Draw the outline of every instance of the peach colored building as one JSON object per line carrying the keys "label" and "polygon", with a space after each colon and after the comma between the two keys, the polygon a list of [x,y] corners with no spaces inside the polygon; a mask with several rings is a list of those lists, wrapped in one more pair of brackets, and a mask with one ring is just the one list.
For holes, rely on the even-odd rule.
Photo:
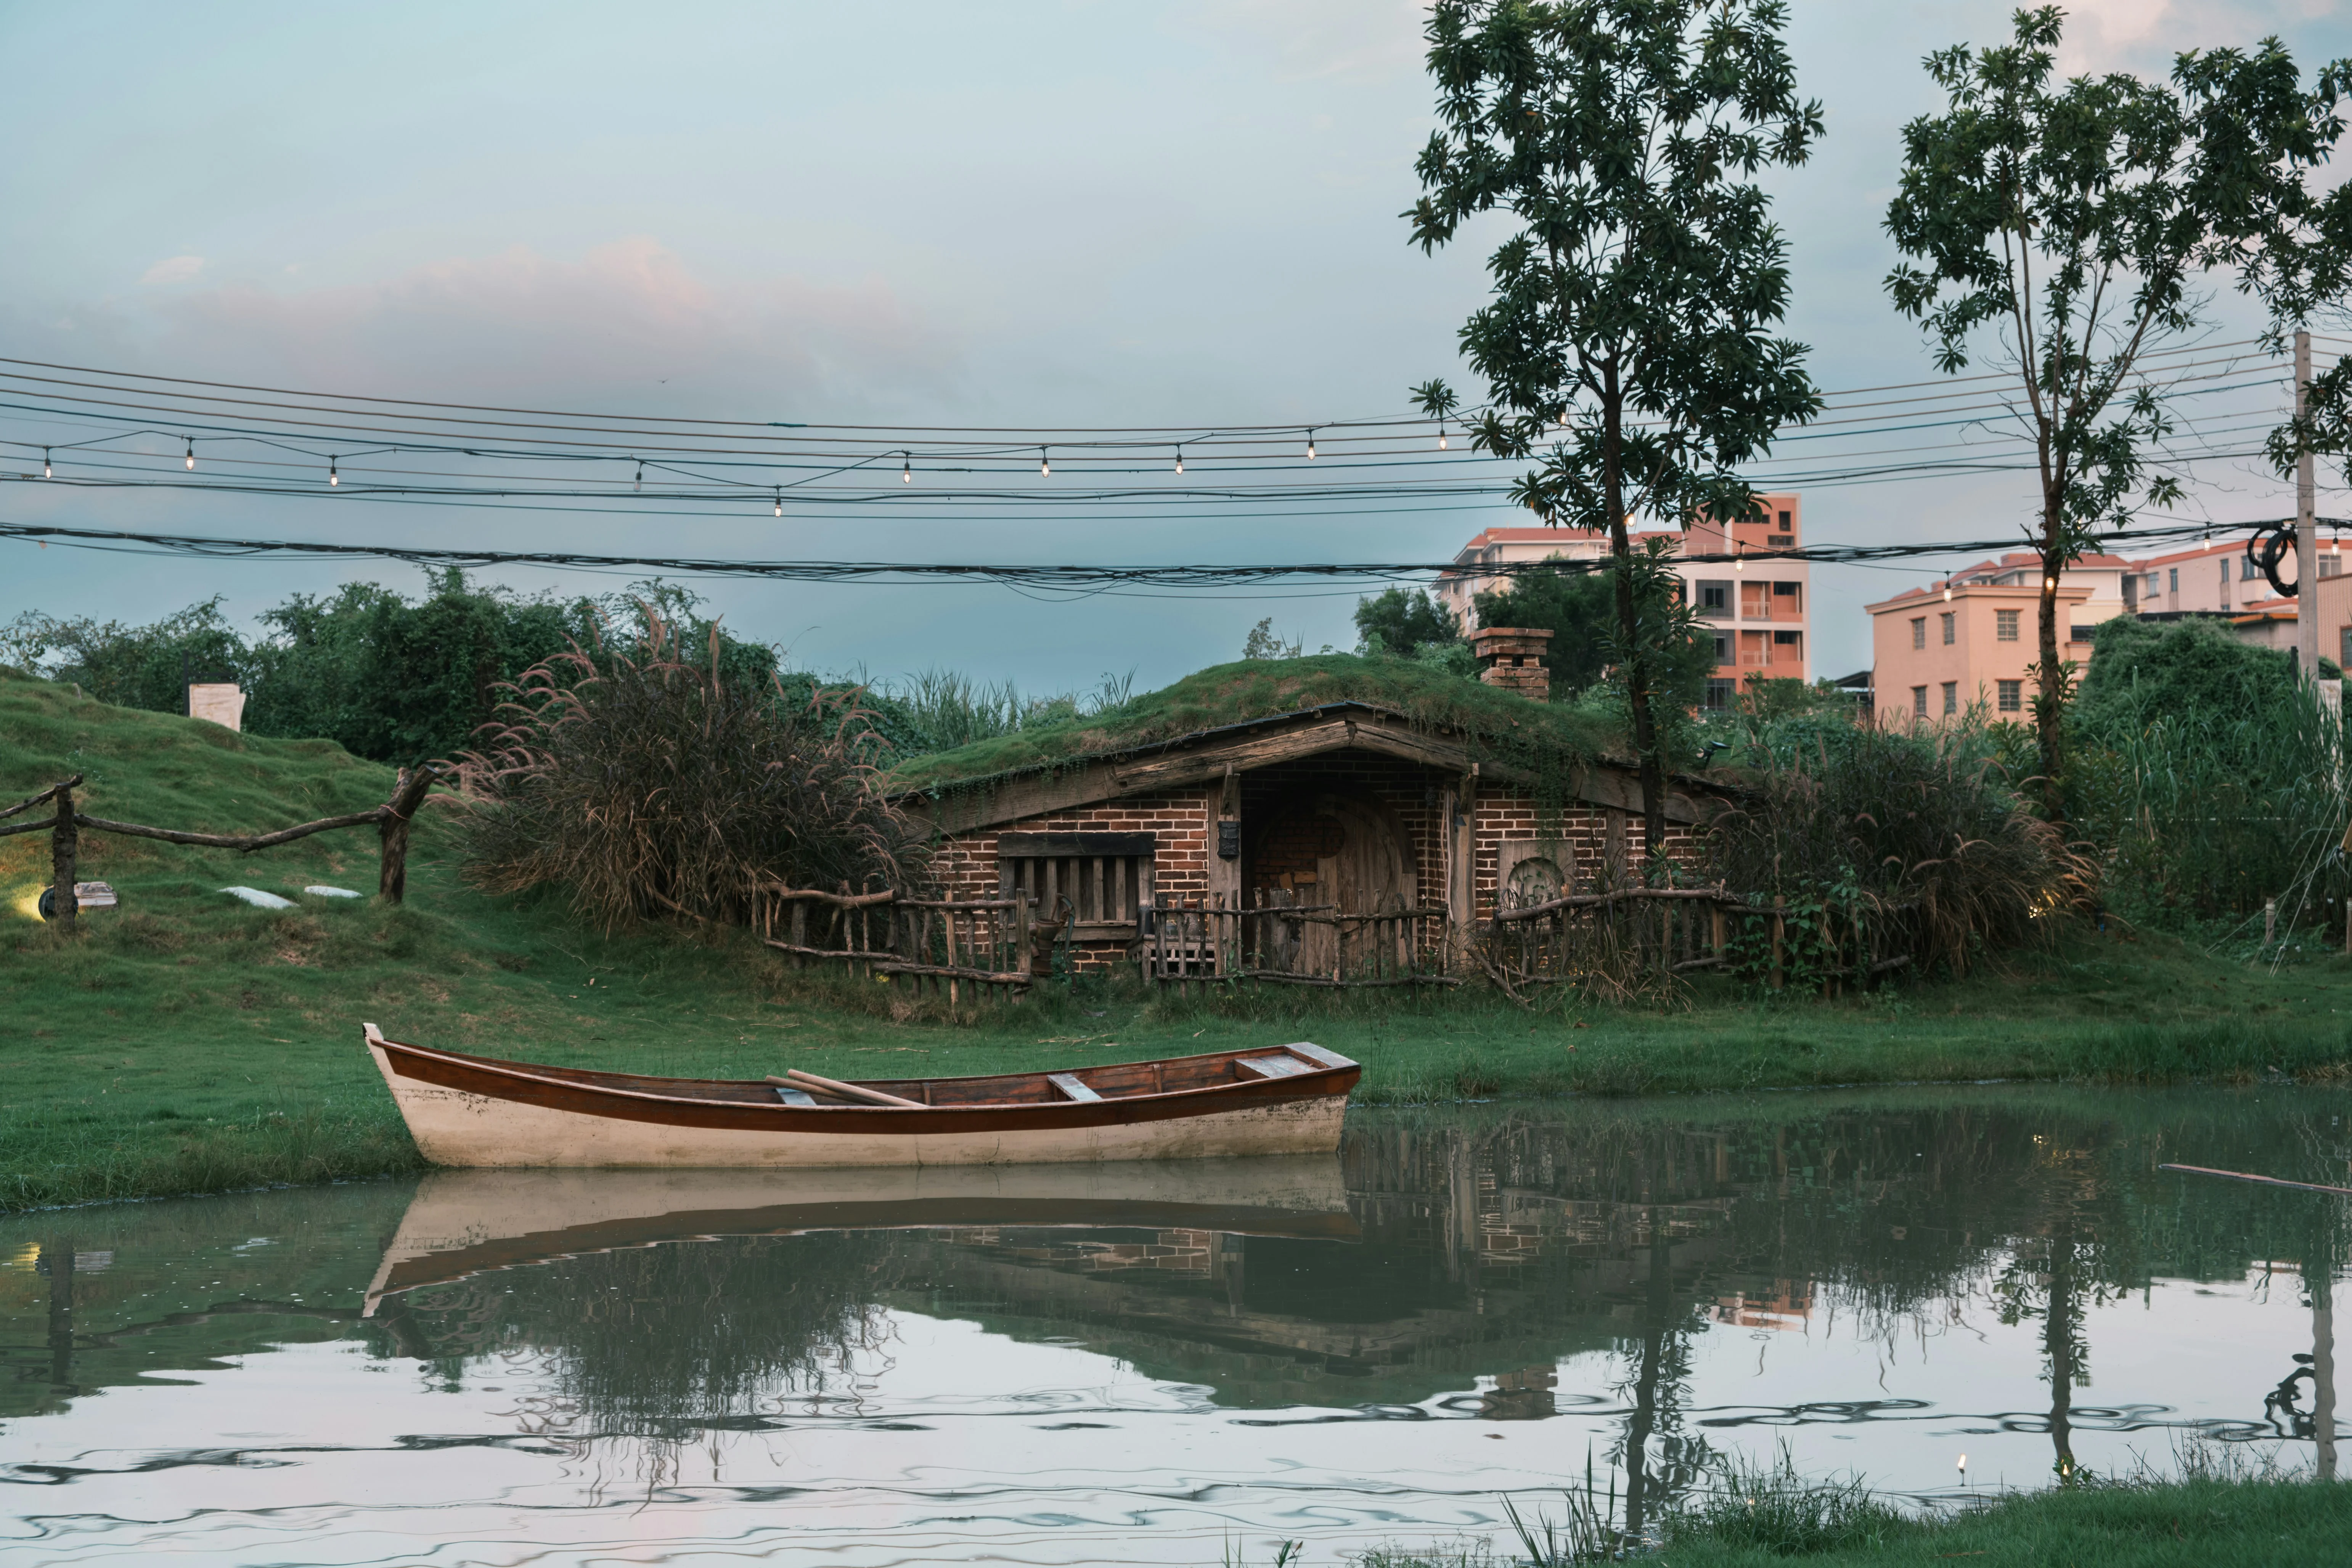
{"label": "peach colored building", "polygon": [[[1874,696],[1877,721],[1890,726],[1940,722],[1981,704],[1992,718],[2021,721],[2030,710],[2032,693],[2027,669],[2037,658],[2039,583],[1953,582],[1931,590],[1913,589],[1865,608],[1873,617]],[[2088,586],[2062,581],[2057,592],[2060,612],[2071,628],[2092,595]],[[2084,641],[2070,645],[2073,658],[2086,657],[2087,622]]]}
{"label": "peach colored building", "polygon": [[[1770,559],[1755,562],[1682,562],[1677,566],[1690,601],[1714,630],[1717,665],[1706,699],[1709,707],[1727,707],[1742,681],[1754,678],[1810,679],[1810,571],[1803,562]],[[1507,576],[1481,568],[1549,559],[1594,560],[1609,553],[1609,536],[1601,531],[1536,527],[1486,529],[1456,553],[1454,569],[1440,578],[1433,590],[1468,632],[1476,626],[1475,595],[1507,585]],[[1801,501],[1798,494],[1764,495],[1761,513],[1727,528],[1705,521],[1685,531],[1660,530],[1634,533],[1636,544],[1662,536],[1675,543],[1676,554],[1728,554],[1796,548],[1802,539]]]}

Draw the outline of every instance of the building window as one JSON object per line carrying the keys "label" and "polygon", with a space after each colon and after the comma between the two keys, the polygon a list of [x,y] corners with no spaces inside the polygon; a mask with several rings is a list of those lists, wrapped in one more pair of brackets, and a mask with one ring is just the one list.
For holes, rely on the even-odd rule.
{"label": "building window", "polygon": [[1775,582],[1772,585],[1772,595],[1775,600],[1787,600],[1786,610],[1792,614],[1801,610],[1801,584],[1794,582]]}
{"label": "building window", "polygon": [[1778,513],[1778,526],[1784,531],[1790,528],[1792,518],[1792,512],[1788,510],[1780,510]]}
{"label": "building window", "polygon": [[[1737,682],[1727,678],[1710,678],[1706,683],[1705,704],[1706,710],[1719,711],[1730,709]],[[1719,662],[1725,661],[1719,652]]]}
{"label": "building window", "polygon": [[1728,665],[1734,662],[1730,633],[1718,631],[1713,634],[1715,662],[1719,666]]}
{"label": "building window", "polygon": [[1957,615],[1953,612],[1945,612],[1940,614],[1940,633],[1942,645],[1950,646],[1956,644],[1956,626]]}
{"label": "building window", "polygon": [[1697,610],[1702,616],[1725,617],[1730,616],[1731,584],[1724,581],[1700,581],[1697,584]]}
{"label": "building window", "polygon": [[2071,626],[2069,631],[2069,643],[2090,643],[2093,639],[2093,628],[2083,626]]}
{"label": "building window", "polygon": [[1910,624],[1912,634],[1912,648],[1916,649],[1923,649],[1927,647],[1926,635],[1926,617],[1916,617],[1911,619]]}
{"label": "building window", "polygon": [[2342,627],[2339,633],[2339,667],[2352,668],[2352,626]]}
{"label": "building window", "polygon": [[1801,645],[1801,633],[1794,630],[1781,630],[1776,629],[1771,636],[1775,647],[1784,647],[1797,650]]}
{"label": "building window", "polygon": [[2179,594],[2179,574],[2178,567],[2168,569],[2168,592],[2175,595]]}
{"label": "building window", "polygon": [[1061,918],[1053,913],[1067,900],[1070,917],[1079,924],[1134,926],[1139,910],[1151,900],[1156,837],[1152,833],[1001,833],[997,847],[1001,894],[1009,897],[1017,891],[1029,893],[1044,918]]}
{"label": "building window", "polygon": [[1999,641],[2012,642],[2020,641],[2020,627],[2021,611],[2014,609],[1996,610],[1996,637]]}
{"label": "building window", "polygon": [[1924,685],[1912,687],[1913,705],[1915,715],[1924,719],[1928,713],[1928,701],[1927,688]]}
{"label": "building window", "polygon": [[1942,704],[1942,712],[1947,715],[1956,714],[1958,710],[1957,693],[1958,688],[1958,681],[1946,681],[1941,684]]}
{"label": "building window", "polygon": [[2021,710],[2021,680],[1998,680],[1997,709],[2002,712],[2018,712]]}

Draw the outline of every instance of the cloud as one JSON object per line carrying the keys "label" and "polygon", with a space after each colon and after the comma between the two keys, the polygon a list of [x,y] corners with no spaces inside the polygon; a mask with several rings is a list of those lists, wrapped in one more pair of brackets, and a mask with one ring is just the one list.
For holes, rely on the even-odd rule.
{"label": "cloud", "polygon": [[205,266],[205,258],[190,255],[184,255],[157,261],[141,277],[142,285],[153,286],[182,282],[195,278]]}
{"label": "cloud", "polygon": [[601,246],[571,261],[518,246],[491,256],[437,260],[381,281],[305,289],[237,283],[184,294],[161,304],[148,363],[206,366],[193,374],[269,376],[323,389],[475,401],[560,397],[564,407],[590,403],[682,413],[766,411],[780,418],[831,417],[909,400],[936,406],[960,382],[958,348],[877,279],[840,286],[786,276],[726,283],[699,277],[655,239],[636,236]]}
{"label": "cloud", "polygon": [[2290,31],[2298,24],[2341,13],[2344,0],[2071,0],[2067,7],[2067,36],[2058,57],[2062,74],[2125,69],[2150,76],[2168,75],[2175,55],[2186,48],[2251,47],[2265,36]]}

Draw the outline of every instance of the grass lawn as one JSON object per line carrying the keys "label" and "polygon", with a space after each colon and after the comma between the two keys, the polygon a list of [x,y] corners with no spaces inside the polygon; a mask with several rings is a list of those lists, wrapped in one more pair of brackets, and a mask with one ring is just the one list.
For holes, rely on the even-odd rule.
{"label": "grass lawn", "polygon": [[[555,900],[487,898],[461,885],[447,812],[420,816],[404,909],[302,894],[313,883],[371,891],[376,872],[373,830],[327,834],[252,856],[87,835],[82,876],[112,881],[123,900],[68,942],[27,913],[47,872],[46,835],[0,838],[0,1209],[413,1169],[417,1159],[360,1043],[362,1020],[403,1039],[488,1054],[684,1075],[754,1078],[792,1065],[838,1077],[908,1077],[1081,1064],[1309,1037],[1365,1061],[1364,1100],[1680,1091],[2002,1078],[2168,1081],[2203,1077],[2341,1076],[2352,1050],[2352,963],[2330,952],[2302,955],[2276,970],[2215,959],[2171,939],[2075,931],[1968,979],[1849,1000],[1759,999],[1719,980],[1701,984],[1675,1009],[1523,1012],[1482,989],[1416,1001],[1387,994],[1324,1001],[1271,988],[1192,1001],[1099,984],[949,1016],[896,985],[804,980],[741,933],[654,929],[609,939],[578,926]],[[0,673],[0,805],[80,771],[91,815],[207,831],[251,831],[367,806],[389,794],[392,774],[324,742],[262,741],[187,720],[112,708]],[[298,908],[254,910],[216,891],[235,882],[281,892]]]}

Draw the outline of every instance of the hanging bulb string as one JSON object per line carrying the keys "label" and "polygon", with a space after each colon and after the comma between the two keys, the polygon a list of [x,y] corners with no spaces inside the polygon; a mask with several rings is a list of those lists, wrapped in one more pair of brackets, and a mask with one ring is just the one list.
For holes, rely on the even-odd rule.
{"label": "hanging bulb string", "polygon": [[189,437],[187,441],[185,455],[185,468],[189,470],[193,470],[195,467],[195,460],[193,447],[193,438]]}
{"label": "hanging bulb string", "polygon": [[43,476],[45,479],[53,478],[53,468],[51,459],[51,448],[44,447]]}
{"label": "hanging bulb string", "polygon": [[775,492],[773,510],[773,515],[778,518],[782,517],[781,487]]}
{"label": "hanging bulb string", "polygon": [[910,454],[902,451],[902,484],[911,484],[911,462]]}
{"label": "hanging bulb string", "polygon": [[1184,467],[1181,444],[1175,448],[1175,459],[1174,469],[1175,473],[1181,476],[1184,473]]}
{"label": "hanging bulb string", "polygon": [[1308,427],[1307,434],[1306,457],[1310,461],[1316,460],[1317,457],[1315,439],[1315,427]]}
{"label": "hanging bulb string", "polygon": [[338,459],[334,455],[331,455],[330,459],[328,481],[331,487],[339,487],[340,483],[338,468]]}
{"label": "hanging bulb string", "polygon": [[1045,447],[1040,447],[1040,466],[1039,472],[1041,477],[1050,477],[1051,472],[1048,450]]}

